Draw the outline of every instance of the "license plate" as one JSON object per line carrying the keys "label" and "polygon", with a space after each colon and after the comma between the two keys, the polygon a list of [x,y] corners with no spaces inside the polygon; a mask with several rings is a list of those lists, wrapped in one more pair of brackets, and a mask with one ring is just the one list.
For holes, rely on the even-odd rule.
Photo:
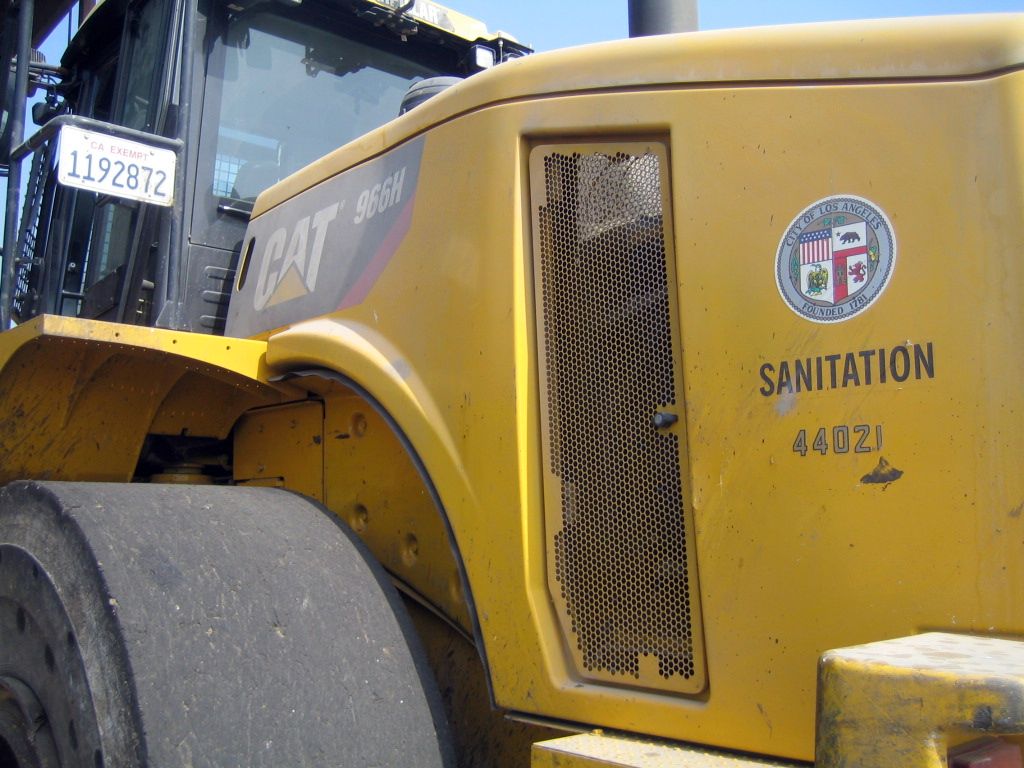
{"label": "license plate", "polygon": [[110,135],[64,125],[60,132],[58,170],[58,181],[66,186],[92,191],[100,194],[129,199],[165,206],[173,205],[174,180],[176,167],[176,157],[173,151]]}

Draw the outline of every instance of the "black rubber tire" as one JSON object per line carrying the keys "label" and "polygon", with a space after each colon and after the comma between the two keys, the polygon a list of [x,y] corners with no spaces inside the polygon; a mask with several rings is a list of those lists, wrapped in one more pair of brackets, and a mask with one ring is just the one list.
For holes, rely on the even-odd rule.
{"label": "black rubber tire", "polygon": [[397,592],[358,542],[316,503],[286,492],[259,488],[20,482],[0,489],[0,766],[446,766],[454,763],[434,682]]}

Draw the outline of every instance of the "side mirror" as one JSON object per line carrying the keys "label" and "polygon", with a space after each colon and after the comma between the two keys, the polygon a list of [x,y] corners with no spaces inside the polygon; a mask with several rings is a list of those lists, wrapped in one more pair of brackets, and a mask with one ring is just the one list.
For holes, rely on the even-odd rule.
{"label": "side mirror", "polygon": [[32,107],[32,117],[33,121],[36,125],[41,127],[62,111],[61,106],[57,101],[56,96],[48,95],[45,101],[36,103]]}

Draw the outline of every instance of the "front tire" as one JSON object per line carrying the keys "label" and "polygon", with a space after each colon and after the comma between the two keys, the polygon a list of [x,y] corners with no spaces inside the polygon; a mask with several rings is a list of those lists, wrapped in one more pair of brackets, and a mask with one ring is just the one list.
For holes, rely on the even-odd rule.
{"label": "front tire", "polygon": [[430,673],[398,595],[363,547],[320,506],[287,492],[257,488],[22,482],[0,491],[0,766],[442,766],[452,764],[447,733]]}

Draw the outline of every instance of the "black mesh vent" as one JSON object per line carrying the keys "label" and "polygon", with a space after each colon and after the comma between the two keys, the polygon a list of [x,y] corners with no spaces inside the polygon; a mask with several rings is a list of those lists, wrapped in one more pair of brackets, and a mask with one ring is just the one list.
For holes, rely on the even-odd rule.
{"label": "black mesh vent", "polygon": [[694,677],[696,661],[691,606],[691,569],[684,516],[679,437],[653,424],[656,412],[678,412],[670,287],[662,212],[661,159],[655,153],[550,153],[543,156],[544,202],[537,209],[541,318],[547,418],[547,462],[560,488],[561,521],[548,545],[553,546],[556,603],[560,602],[585,674],[642,679],[644,668],[664,680]]}

